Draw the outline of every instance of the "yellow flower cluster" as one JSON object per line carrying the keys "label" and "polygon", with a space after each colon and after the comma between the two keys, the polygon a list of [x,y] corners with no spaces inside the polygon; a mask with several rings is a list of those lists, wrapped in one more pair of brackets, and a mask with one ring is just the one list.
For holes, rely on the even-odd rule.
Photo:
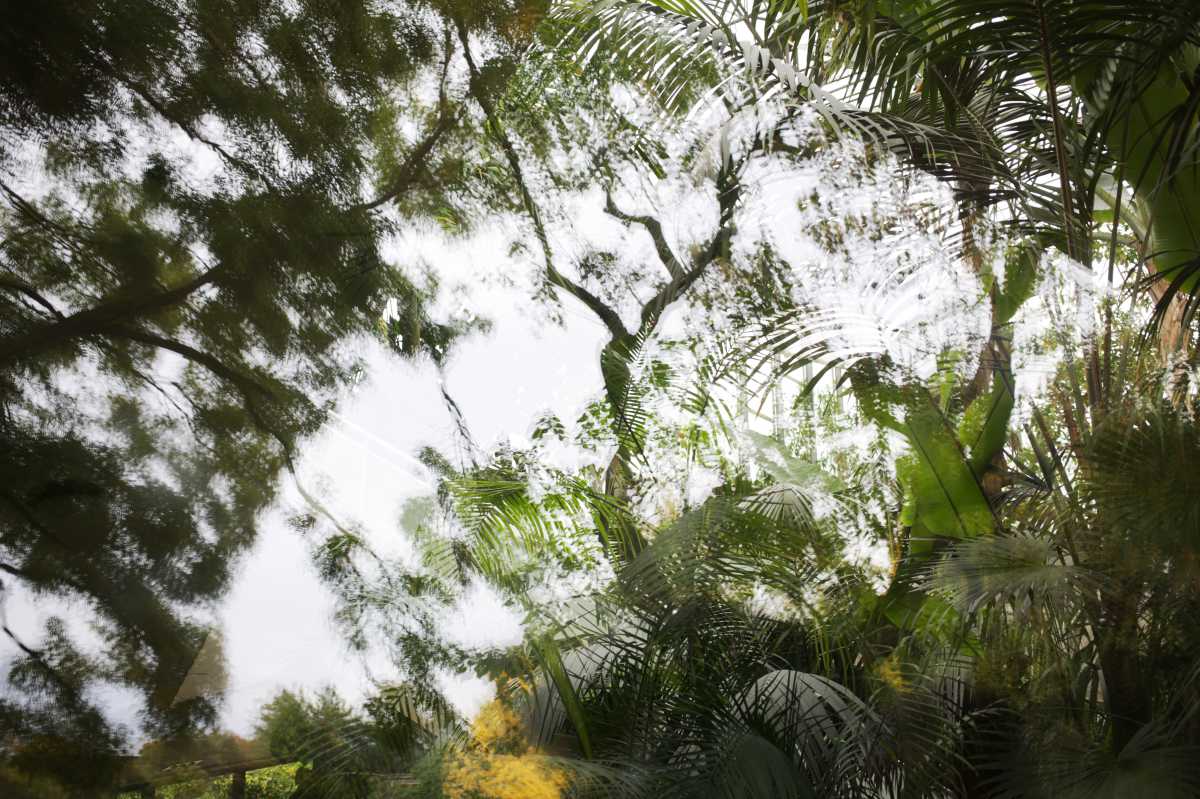
{"label": "yellow flower cluster", "polygon": [[908,692],[909,686],[897,660],[894,655],[879,662],[875,668],[876,676],[894,691],[898,693]]}
{"label": "yellow flower cluster", "polygon": [[489,753],[481,754],[472,753],[465,756],[453,763],[447,772],[444,790],[447,799],[559,799],[568,782],[564,774],[543,762],[537,754],[507,755]]}
{"label": "yellow flower cluster", "polygon": [[476,744],[492,751],[513,737],[520,738],[520,722],[515,712],[506,704],[497,699],[485,705],[476,716],[471,725],[472,737]]}
{"label": "yellow flower cluster", "polygon": [[478,713],[471,726],[472,737],[471,746],[451,757],[445,772],[443,790],[447,799],[559,799],[569,782],[565,773],[547,762],[541,754],[527,745],[521,730],[520,719],[509,706],[498,699],[489,703]]}

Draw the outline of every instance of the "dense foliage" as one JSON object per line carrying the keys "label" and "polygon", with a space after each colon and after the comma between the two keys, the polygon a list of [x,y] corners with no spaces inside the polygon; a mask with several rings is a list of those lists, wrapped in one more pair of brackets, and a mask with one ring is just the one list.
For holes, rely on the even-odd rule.
{"label": "dense foliage", "polygon": [[[103,646],[94,655],[56,618],[36,645],[22,641],[0,709],[0,785],[30,795],[75,795],[136,782],[121,770],[126,741],[88,694],[95,684],[126,684],[144,694],[143,784],[215,723],[221,673],[202,689],[185,682],[200,650],[221,661],[196,612],[220,595],[305,436],[316,431],[359,367],[354,345],[369,337],[442,366],[472,317],[433,314],[436,282],[384,257],[396,231],[425,219],[451,240],[504,230],[537,310],[553,322],[568,304],[602,326],[601,393],[575,418],[543,414],[526,440],[484,451],[443,386],[459,435],[456,453],[423,452],[438,491],[409,503],[401,521],[416,557],[386,558],[304,492],[318,570],[339,597],[338,621],[353,647],[390,656],[394,672],[359,712],[332,694],[281,693],[263,708],[255,743],[289,771],[275,789],[297,796],[1046,797],[1200,795],[1200,639],[1195,628],[1200,513],[1197,330],[1200,9],[1186,0],[875,0],[565,1],[554,3],[99,3],[22,10],[4,21],[0,278],[0,570],[28,592],[86,603]],[[485,594],[521,618],[519,645],[471,645],[446,622]],[[445,688],[450,674],[495,686],[491,700],[464,713]],[[589,212],[609,226],[602,235],[579,221]],[[211,750],[251,746],[216,735]]]}
{"label": "dense foliage", "polygon": [[0,748],[22,770],[54,772],[76,791],[117,779],[126,732],[109,725],[88,694],[98,684],[125,685],[143,694],[145,733],[169,738],[213,724],[220,684],[185,697],[180,688],[206,637],[205,610],[228,586],[231,565],[255,540],[258,518],[275,498],[280,471],[292,471],[299,442],[319,428],[333,402],[358,373],[363,338],[377,338],[407,354],[443,358],[464,321],[428,317],[429,279],[385,255],[390,237],[413,217],[427,216],[461,170],[462,107],[448,86],[445,34],[462,18],[502,51],[521,46],[525,7],[517,4],[173,2],[11,4],[0,26],[0,193],[0,564],[7,589],[34,595],[56,616],[67,601],[96,617],[81,619],[86,638],[99,639],[99,657],[61,619],[50,619],[41,643],[21,641],[8,675],[14,690],[0,700]]}

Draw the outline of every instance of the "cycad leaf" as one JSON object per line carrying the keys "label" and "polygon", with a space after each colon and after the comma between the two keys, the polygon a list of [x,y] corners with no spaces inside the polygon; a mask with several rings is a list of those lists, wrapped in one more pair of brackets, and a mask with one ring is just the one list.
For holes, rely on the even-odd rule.
{"label": "cycad leaf", "polygon": [[544,672],[554,687],[558,698],[566,715],[570,720],[578,737],[580,749],[584,757],[590,759],[593,755],[591,740],[586,713],[577,693],[571,676],[566,669],[560,652],[556,643],[548,638],[534,644],[532,648]]}
{"label": "cycad leaf", "polygon": [[814,507],[834,501],[838,492],[845,488],[840,481],[828,474],[816,464],[794,456],[783,443],[772,437],[749,431],[746,435],[755,448],[760,466],[772,480],[771,485],[755,493],[744,502],[745,508],[776,521],[804,524],[811,524],[814,516]]}

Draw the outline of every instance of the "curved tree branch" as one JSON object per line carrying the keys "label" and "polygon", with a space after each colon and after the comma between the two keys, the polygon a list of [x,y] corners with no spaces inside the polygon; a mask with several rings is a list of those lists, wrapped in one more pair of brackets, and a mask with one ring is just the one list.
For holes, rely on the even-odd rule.
{"label": "curved tree branch", "polygon": [[651,237],[658,255],[674,281],[683,279],[685,271],[666,240],[661,223],[656,219],[648,215],[638,215],[626,213],[617,207],[611,193],[606,190],[605,212],[628,225],[637,224],[643,227]]}
{"label": "curved tree branch", "polygon": [[685,294],[692,285],[702,276],[706,269],[720,257],[728,257],[734,229],[734,212],[740,197],[741,188],[737,178],[738,169],[735,165],[726,163],[717,176],[717,187],[719,211],[719,226],[705,247],[695,255],[690,266],[686,271],[682,270],[649,301],[642,307],[638,335],[645,335],[651,332],[668,305]]}
{"label": "curved tree branch", "polygon": [[386,188],[379,196],[368,202],[354,206],[354,210],[372,210],[391,201],[410,186],[425,166],[430,154],[442,136],[450,130],[455,120],[456,115],[449,112],[448,107],[443,106],[435,123],[426,135],[408,156]]}
{"label": "curved tree branch", "polygon": [[471,77],[470,92],[485,113],[492,133],[504,154],[521,196],[523,206],[532,223],[543,254],[547,280],[550,284],[567,292],[588,307],[608,329],[614,338],[627,337],[628,332],[616,311],[603,302],[600,298],[556,269],[548,236],[539,210],[528,188],[521,163],[515,147],[505,131],[494,105],[481,88],[479,70],[471,53],[468,32],[461,20],[456,19],[455,23]]}
{"label": "curved tree branch", "polygon": [[14,277],[0,276],[0,288],[25,296],[43,308],[52,316],[60,320],[65,319],[64,315],[46,298],[33,287],[24,281]]}
{"label": "curved tree branch", "polygon": [[426,163],[430,154],[442,136],[450,130],[457,118],[457,112],[451,112],[446,90],[446,86],[450,61],[450,36],[447,30],[445,49],[439,86],[439,111],[438,118],[434,125],[413,150],[380,196],[369,202],[353,207],[358,210],[371,210],[390,201],[410,186]]}

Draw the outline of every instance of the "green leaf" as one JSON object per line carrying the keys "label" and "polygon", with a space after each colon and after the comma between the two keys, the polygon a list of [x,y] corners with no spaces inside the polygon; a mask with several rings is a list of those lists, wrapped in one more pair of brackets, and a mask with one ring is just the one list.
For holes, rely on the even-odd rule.
{"label": "green leaf", "polygon": [[556,643],[549,639],[545,639],[531,646],[544,672],[552,682],[563,705],[565,711],[575,729],[579,739],[580,747],[585,758],[591,759],[593,755],[590,733],[588,728],[586,712],[580,700],[570,676],[566,670]]}
{"label": "green leaf", "polygon": [[917,521],[929,534],[954,538],[969,538],[992,531],[994,524],[992,511],[982,491],[975,473],[964,455],[960,444],[944,417],[927,396],[910,403],[903,426],[915,456],[915,464],[911,472],[912,490]]}

